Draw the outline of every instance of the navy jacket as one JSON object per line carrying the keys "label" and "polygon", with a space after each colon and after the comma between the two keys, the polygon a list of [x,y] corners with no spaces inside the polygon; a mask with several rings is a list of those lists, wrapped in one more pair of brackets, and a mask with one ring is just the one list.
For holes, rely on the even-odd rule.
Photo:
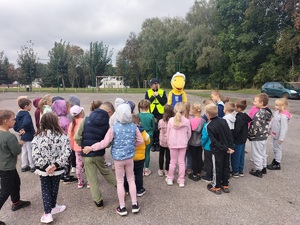
{"label": "navy jacket", "polygon": [[17,132],[18,132],[24,128],[25,134],[21,135],[20,138],[22,140],[25,142],[32,141],[34,137],[35,131],[32,120],[31,116],[28,111],[20,110],[22,111],[19,111],[16,117],[16,122],[14,126],[14,130]]}
{"label": "navy jacket", "polygon": [[[91,112],[90,116],[85,118],[84,129],[83,129],[81,145],[83,149],[86,146],[90,146],[94,144],[103,140],[109,128],[109,117],[108,113],[104,110],[100,109],[95,109],[95,110]],[[81,153],[82,156],[90,157],[95,156],[103,156],[105,153],[105,149],[97,151],[92,151],[88,154],[87,155],[82,152]]]}

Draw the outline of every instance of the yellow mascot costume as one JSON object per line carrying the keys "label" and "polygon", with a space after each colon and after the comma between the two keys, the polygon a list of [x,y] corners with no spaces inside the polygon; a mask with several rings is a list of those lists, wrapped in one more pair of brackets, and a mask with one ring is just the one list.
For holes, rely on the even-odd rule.
{"label": "yellow mascot costume", "polygon": [[168,100],[167,104],[172,105],[173,108],[177,102],[187,102],[187,98],[186,94],[184,90],[185,82],[185,75],[179,72],[175,73],[177,74],[174,74],[171,80],[171,82],[172,90],[169,92],[168,96]]}

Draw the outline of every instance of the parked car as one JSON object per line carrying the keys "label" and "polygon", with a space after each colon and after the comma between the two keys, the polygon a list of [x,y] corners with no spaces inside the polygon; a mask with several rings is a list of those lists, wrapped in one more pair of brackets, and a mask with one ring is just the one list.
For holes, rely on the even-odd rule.
{"label": "parked car", "polygon": [[269,95],[270,96],[276,97],[293,98],[300,98],[300,89],[299,89],[295,87],[291,84],[286,82],[267,82],[262,86],[261,93],[265,93]]}

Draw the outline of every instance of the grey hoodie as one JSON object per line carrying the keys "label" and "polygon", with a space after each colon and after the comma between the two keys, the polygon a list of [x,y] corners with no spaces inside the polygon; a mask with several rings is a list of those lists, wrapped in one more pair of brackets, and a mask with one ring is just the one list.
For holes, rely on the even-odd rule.
{"label": "grey hoodie", "polygon": [[225,119],[231,131],[232,130],[234,129],[234,127],[236,119],[234,113],[231,113],[227,114],[222,118]]}
{"label": "grey hoodie", "polygon": [[292,116],[291,115],[288,111],[284,111],[281,113],[277,110],[276,112],[275,110],[274,116],[271,121],[269,127],[269,129],[273,138],[282,141],[284,141],[288,128],[288,123]]}

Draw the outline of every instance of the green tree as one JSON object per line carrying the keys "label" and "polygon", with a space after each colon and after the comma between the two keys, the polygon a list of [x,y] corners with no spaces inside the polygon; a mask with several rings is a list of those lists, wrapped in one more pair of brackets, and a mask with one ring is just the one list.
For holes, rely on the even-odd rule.
{"label": "green tree", "polygon": [[68,77],[68,71],[70,59],[70,44],[62,40],[59,41],[61,42],[56,42],[55,41],[54,46],[48,53],[48,55],[50,59],[48,64],[50,73],[50,77],[49,80],[52,85],[52,86],[56,86],[55,84],[56,82],[58,86],[59,85],[59,81],[61,78],[62,85],[65,91],[66,84],[68,86],[71,86],[70,85]]}
{"label": "green tree", "polygon": [[0,52],[0,84],[6,84],[9,88],[9,84],[11,83],[11,80],[9,78],[9,67],[10,65],[8,59],[4,54],[4,51]]}
{"label": "green tree", "polygon": [[30,85],[30,89],[32,88],[31,85],[36,76],[37,54],[35,53],[33,48],[34,44],[32,41],[33,40],[29,40],[26,45],[22,46],[21,45],[21,50],[18,56],[17,62],[21,70],[21,76],[19,77],[19,81],[21,84]]}
{"label": "green tree", "polygon": [[80,82],[80,78],[79,78],[81,70],[80,69],[80,65],[81,65],[84,53],[83,49],[82,49],[78,46],[70,46],[70,48],[68,49],[70,57],[70,60],[68,64],[68,78],[72,88],[73,88],[76,82],[78,87],[79,87]]}

